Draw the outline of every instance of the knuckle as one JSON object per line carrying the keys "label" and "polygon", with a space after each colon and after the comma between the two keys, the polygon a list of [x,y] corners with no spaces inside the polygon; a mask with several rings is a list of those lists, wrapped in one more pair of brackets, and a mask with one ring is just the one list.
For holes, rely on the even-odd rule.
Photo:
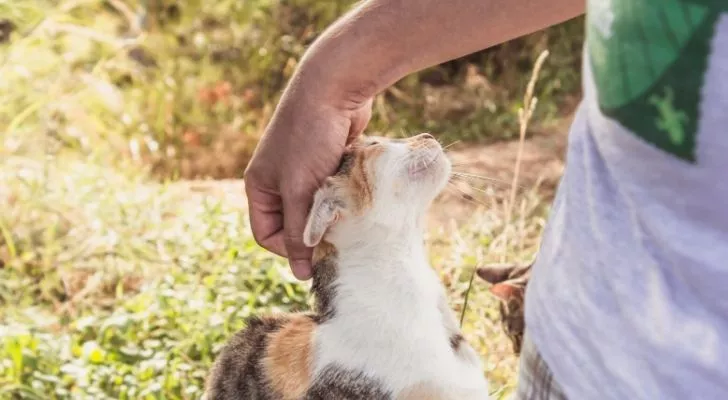
{"label": "knuckle", "polygon": [[285,189],[285,194],[290,200],[298,202],[306,201],[313,197],[313,195],[318,185],[307,176],[302,176],[292,176],[285,182],[283,186]]}
{"label": "knuckle", "polygon": [[255,182],[260,180],[259,178],[259,174],[256,167],[251,165],[248,165],[243,172],[243,180],[245,183],[247,188],[248,187],[252,186],[256,183]]}
{"label": "knuckle", "polygon": [[289,251],[294,252],[300,251],[302,246],[303,240],[303,236],[297,232],[286,232],[284,235],[284,240]]}
{"label": "knuckle", "polygon": [[290,200],[292,204],[294,204],[298,207],[303,207],[313,198],[313,194],[306,190],[299,190],[301,189],[290,192]]}

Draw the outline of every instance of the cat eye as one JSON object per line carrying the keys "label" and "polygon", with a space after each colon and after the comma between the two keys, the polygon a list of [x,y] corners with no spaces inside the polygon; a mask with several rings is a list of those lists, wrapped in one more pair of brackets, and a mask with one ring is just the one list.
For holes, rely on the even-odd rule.
{"label": "cat eye", "polygon": [[367,147],[371,147],[372,146],[377,145],[381,142],[376,141],[372,141],[367,144]]}

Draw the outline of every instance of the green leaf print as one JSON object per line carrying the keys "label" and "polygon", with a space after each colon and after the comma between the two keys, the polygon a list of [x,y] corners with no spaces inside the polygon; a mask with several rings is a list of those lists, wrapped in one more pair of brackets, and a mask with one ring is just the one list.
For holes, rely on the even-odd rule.
{"label": "green leaf print", "polygon": [[614,119],[646,141],[686,161],[695,162],[695,136],[697,129],[700,96],[715,26],[721,11],[728,8],[728,1],[703,0],[588,0],[588,36],[587,43],[590,64],[597,89],[599,105],[604,114]]}

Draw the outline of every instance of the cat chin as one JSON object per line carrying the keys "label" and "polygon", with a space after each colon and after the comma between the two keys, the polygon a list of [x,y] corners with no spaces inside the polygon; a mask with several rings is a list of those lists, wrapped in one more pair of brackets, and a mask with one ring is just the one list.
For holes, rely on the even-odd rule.
{"label": "cat chin", "polygon": [[451,165],[448,159],[440,152],[425,165],[419,166],[413,165],[408,168],[407,179],[410,184],[420,185],[425,193],[422,193],[427,197],[435,197],[443,190],[449,179],[451,171]]}
{"label": "cat chin", "polygon": [[431,174],[439,164],[442,154],[440,151],[433,152],[431,156],[424,160],[419,160],[418,162],[414,162],[409,165],[408,171],[408,175],[411,179],[416,180]]}

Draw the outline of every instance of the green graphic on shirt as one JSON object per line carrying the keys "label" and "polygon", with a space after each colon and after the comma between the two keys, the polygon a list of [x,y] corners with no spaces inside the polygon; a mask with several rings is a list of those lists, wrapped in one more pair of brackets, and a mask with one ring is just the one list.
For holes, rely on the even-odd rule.
{"label": "green graphic on shirt", "polygon": [[589,58],[598,94],[599,105],[603,113],[651,144],[686,161],[695,162],[695,143],[702,89],[716,23],[721,12],[728,9],[728,1],[716,0],[588,0],[588,48]]}
{"label": "green graphic on shirt", "polygon": [[683,124],[687,122],[688,118],[685,112],[675,109],[673,104],[674,98],[674,94],[671,88],[667,87],[665,90],[665,95],[661,98],[656,95],[652,95],[649,99],[649,103],[656,106],[660,115],[656,121],[656,125],[659,130],[667,132],[672,143],[676,145],[682,144],[685,138],[685,134]]}

